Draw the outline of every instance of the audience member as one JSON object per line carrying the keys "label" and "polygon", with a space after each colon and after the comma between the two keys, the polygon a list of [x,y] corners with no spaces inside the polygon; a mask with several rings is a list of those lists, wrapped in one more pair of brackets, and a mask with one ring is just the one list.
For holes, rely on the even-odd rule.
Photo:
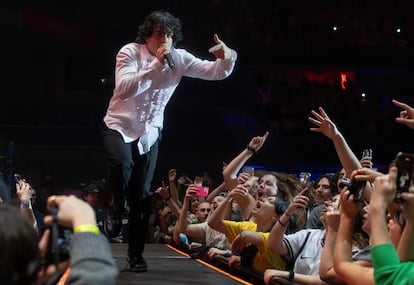
{"label": "audience member", "polygon": [[[343,192],[347,191],[347,186],[342,191],[340,197],[340,210],[336,211],[328,212],[326,216],[327,226],[327,233],[320,266],[320,276],[323,281],[330,283],[337,283],[344,282],[347,284],[352,284],[361,280],[363,275],[367,276],[372,275],[369,241],[369,228],[366,226],[368,222],[367,206],[364,207],[365,203],[363,200],[353,201],[350,203],[345,203],[343,200],[344,197]],[[343,267],[347,266],[348,273],[344,275],[344,270],[337,271],[338,267],[335,267],[335,262],[341,259],[347,263]],[[345,248],[338,252],[336,246],[345,240],[345,236],[350,246],[345,258]]]}
{"label": "audience member", "polygon": [[98,226],[101,232],[105,233],[105,223],[108,218],[108,211],[101,205],[100,198],[100,193],[101,191],[98,185],[94,184],[90,184],[85,187],[84,187],[82,196],[85,201],[94,209]]}
{"label": "audience member", "polygon": [[44,223],[44,213],[39,210],[36,203],[36,198],[37,198],[35,189],[31,187],[30,189],[31,193],[31,199],[30,199],[32,207],[32,210],[36,220],[37,230],[39,234],[39,236],[43,236],[43,234],[46,229],[46,227]]}
{"label": "audience member", "polygon": [[[248,231],[255,232],[268,232],[278,220],[280,216],[285,210],[287,202],[278,197],[272,196],[264,198],[259,198],[257,202],[256,207],[251,210],[251,218],[247,221],[237,222],[225,219],[225,215],[227,206],[236,195],[250,195],[247,188],[243,184],[239,184],[232,190],[229,193],[220,206],[214,212],[208,221],[208,225],[215,230],[225,233],[228,240],[232,245],[232,254],[236,255],[240,255],[240,259],[234,259],[229,262],[229,267],[233,266],[234,261],[246,266],[251,267],[258,271],[263,273],[268,267],[285,269],[285,262],[279,255],[268,250],[266,246],[266,239],[261,239],[252,246],[245,246],[254,241],[247,235]],[[277,206],[280,202],[281,206]],[[233,248],[234,241],[236,243]]]}
{"label": "audience member", "polygon": [[[187,192],[180,215],[178,224],[177,224],[179,232],[184,234],[189,237],[189,239],[195,240],[201,242],[200,247],[204,248],[203,255],[211,248],[216,248],[224,253],[231,248],[230,247],[225,234],[211,229],[207,222],[207,220],[219,206],[224,201],[224,197],[220,196],[216,196],[213,200],[213,202],[210,206],[210,211],[207,211],[208,202],[202,202],[199,206],[199,223],[188,224],[188,210],[190,201],[197,194],[197,187],[194,185],[190,185],[187,190]],[[228,207],[227,219],[230,215],[230,207]],[[214,258],[214,254],[211,251],[210,256]],[[190,245],[190,251],[195,246]]]}
{"label": "audience member", "polygon": [[[228,164],[223,170],[223,177],[227,188],[234,187],[234,185],[243,184],[248,190],[249,195],[236,195],[234,199],[241,210],[242,214],[242,220],[250,219],[251,211],[256,205],[259,199],[274,196],[278,197],[290,203],[295,195],[302,189],[302,185],[299,179],[294,175],[281,172],[268,171],[264,170],[258,171],[254,171],[251,173],[239,172],[248,159],[260,149],[261,149],[270,132],[265,132],[264,136],[259,136],[253,137],[245,149]],[[292,218],[292,222],[289,226],[289,232],[293,232],[305,225],[306,221],[305,211],[303,209],[296,212]]]}
{"label": "audience member", "polygon": [[[306,188],[297,195],[284,213],[280,217],[278,221],[271,230],[268,240],[267,245],[269,249],[279,254],[287,260],[288,264],[288,270],[269,269],[265,271],[264,278],[265,283],[269,284],[274,277],[287,279],[289,281],[301,284],[325,284],[320,278],[319,273],[320,261],[325,241],[326,233],[326,229],[310,229],[306,228],[298,231],[292,234],[285,235],[286,228],[290,221],[291,215],[295,212],[296,208],[306,208],[310,199],[305,194]],[[322,210],[321,218],[322,222],[326,224],[325,216],[326,212]],[[337,207],[339,202],[334,196],[332,206]]]}
{"label": "audience member", "polygon": [[17,181],[16,186],[16,193],[17,197],[19,200],[21,212],[26,216],[33,225],[38,235],[39,235],[37,223],[37,221],[33,210],[31,200],[32,202],[32,191],[31,184],[27,183],[25,179],[21,179]]}
{"label": "audience member", "polygon": [[[260,150],[269,135],[269,132],[265,132],[263,136],[254,136],[246,147],[241,153],[231,160],[223,169],[223,176],[226,188],[231,190],[239,184],[238,175],[243,166],[249,158],[250,158]],[[254,208],[256,203],[254,197],[251,195],[244,196],[236,196],[235,200],[242,210],[243,220],[249,219],[251,209]],[[254,176],[254,173],[251,173],[250,176]],[[249,186],[253,186],[253,184]]]}
{"label": "audience member", "polygon": [[414,236],[412,226],[414,219],[414,195],[411,188],[408,192],[401,193],[402,202],[401,207],[405,216],[407,224],[402,233],[397,249],[391,241],[387,226],[387,218],[385,214],[390,205],[395,201],[397,185],[397,179],[398,171],[397,167],[392,166],[389,171],[388,175],[378,177],[375,181],[375,189],[372,195],[370,205],[371,219],[372,246],[371,250],[374,273],[375,284],[411,284],[414,273],[414,248],[413,244]]}
{"label": "audience member", "polygon": [[68,268],[59,267],[60,272],[56,272],[55,264],[44,264],[40,258],[47,252],[48,239],[51,234],[50,230],[46,230],[40,242],[31,222],[25,217],[13,206],[6,203],[0,204],[0,239],[3,247],[9,250],[1,250],[0,267],[0,278],[3,284],[42,284],[49,281],[57,275],[60,276],[65,269],[67,274],[62,276],[60,282],[67,284],[116,284],[118,272],[109,244],[105,236],[100,233],[97,227],[94,211],[87,203],[73,196],[52,196],[48,198],[47,206],[49,210],[57,208],[56,218],[48,214],[45,218],[45,223],[50,226],[56,221],[62,226],[73,228],[72,246]]}
{"label": "audience member", "polygon": [[306,225],[307,228],[312,228],[314,229],[323,227],[320,217],[322,211],[325,206],[325,202],[331,200],[334,195],[338,194],[337,183],[337,176],[333,174],[329,173],[325,173],[320,176],[316,182],[314,188],[315,197],[314,202],[316,205],[309,209]]}
{"label": "audience member", "polygon": [[[332,121],[323,108],[319,107],[319,113],[314,110],[311,111],[311,115],[314,116],[307,119],[316,126],[309,129],[313,132],[318,132],[322,133],[333,142],[334,147],[341,164],[345,172],[345,175],[350,175],[354,170],[363,168],[362,167],[361,163],[352,150],[344,137],[337,127],[335,123]],[[369,183],[367,183],[363,192],[362,197],[365,201],[370,201],[371,188]]]}

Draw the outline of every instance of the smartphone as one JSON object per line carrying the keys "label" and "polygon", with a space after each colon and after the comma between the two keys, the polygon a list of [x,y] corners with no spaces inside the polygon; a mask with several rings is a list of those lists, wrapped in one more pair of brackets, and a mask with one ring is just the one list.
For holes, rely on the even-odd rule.
{"label": "smartphone", "polygon": [[299,178],[303,185],[308,185],[306,184],[310,181],[311,175],[311,173],[307,172],[303,172],[299,173]]}
{"label": "smartphone", "polygon": [[250,175],[251,176],[255,175],[254,174],[254,168],[252,167],[243,167],[241,171],[242,173],[246,173]]}
{"label": "smartphone", "polygon": [[341,189],[345,187],[348,187],[349,193],[349,195],[353,194],[354,196],[354,201],[358,201],[362,198],[364,190],[366,185],[366,181],[360,180],[352,180],[348,178],[342,178],[339,184],[339,188]]}
{"label": "smartphone", "polygon": [[197,191],[196,196],[199,197],[207,197],[209,193],[209,187],[201,186],[197,186]]}
{"label": "smartphone", "polygon": [[394,165],[398,168],[397,181],[396,180],[397,185],[395,201],[398,202],[402,202],[401,195],[402,192],[408,192],[413,185],[412,178],[413,167],[414,159],[414,154],[405,153],[400,151],[396,156],[394,161]]}
{"label": "smartphone", "polygon": [[367,181],[361,180],[352,180],[351,185],[349,188],[350,194],[350,195],[353,194],[354,196],[354,201],[358,201],[361,200],[362,197],[366,186]]}
{"label": "smartphone", "polygon": [[314,186],[315,182],[311,180],[308,180],[305,185],[304,188],[307,188],[307,191],[303,194],[306,196],[309,198],[310,198],[310,202],[314,203],[315,197]]}
{"label": "smartphone", "polygon": [[365,157],[371,157],[372,160],[373,150],[371,149],[364,149],[362,153],[362,158]]}
{"label": "smartphone", "polygon": [[14,174],[14,176],[15,182],[20,186],[18,187],[22,187],[22,179],[20,174]]}

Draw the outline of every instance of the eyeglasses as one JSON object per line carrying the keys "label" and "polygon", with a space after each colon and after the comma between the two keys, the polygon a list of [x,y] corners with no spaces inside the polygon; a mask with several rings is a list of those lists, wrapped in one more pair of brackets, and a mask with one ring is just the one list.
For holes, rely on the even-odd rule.
{"label": "eyeglasses", "polygon": [[205,211],[209,212],[212,210],[209,208],[201,208],[200,211],[203,212],[207,212]]}

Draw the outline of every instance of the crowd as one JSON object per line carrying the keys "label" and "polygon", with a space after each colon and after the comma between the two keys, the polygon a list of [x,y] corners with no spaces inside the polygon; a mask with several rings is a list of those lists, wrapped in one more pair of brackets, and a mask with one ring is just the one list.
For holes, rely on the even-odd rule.
{"label": "crowd", "polygon": [[[0,242],[2,246],[0,262],[0,277],[4,284],[115,284],[119,272],[111,251],[110,242],[128,242],[128,271],[145,273],[148,269],[144,256],[145,243],[167,243],[189,253],[192,258],[199,258],[214,262],[220,261],[227,269],[239,268],[249,272],[265,284],[401,284],[412,283],[414,252],[413,243],[414,195],[413,184],[414,154],[402,152],[390,159],[389,169],[384,173],[373,168],[372,156],[369,152],[360,157],[352,150],[345,137],[323,107],[309,111],[310,132],[321,134],[331,142],[339,162],[336,173],[326,173],[314,179],[308,175],[300,176],[287,172],[245,167],[261,149],[273,132],[266,131],[260,136],[254,136],[242,151],[221,168],[222,181],[214,183],[206,173],[192,178],[172,167],[168,172],[168,182],[160,181],[157,189],[152,189],[163,125],[164,109],[183,76],[211,80],[223,80],[231,74],[237,58],[237,52],[226,46],[216,33],[212,36],[216,45],[208,50],[216,57],[215,61],[201,60],[183,49],[175,49],[173,45],[181,39],[181,21],[165,11],[154,11],[139,28],[137,40],[122,47],[117,56],[116,85],[104,121],[106,125],[102,132],[108,160],[108,179],[104,188],[95,184],[85,185],[82,195],[52,195],[47,198],[45,214],[34,208],[36,192],[30,182],[15,174],[15,192],[12,198],[2,194],[0,208]],[[395,122],[414,130],[414,107],[393,99],[392,104],[402,110]],[[104,201],[100,194],[105,189],[110,200]],[[165,84],[158,78],[168,78]]]}
{"label": "crowd", "polygon": [[[187,177],[177,177],[175,168],[169,172],[169,185],[160,186],[156,192],[170,210],[169,226],[174,225],[167,233],[171,237],[166,242],[189,252],[191,256],[213,262],[225,260],[229,270],[236,267],[246,270],[255,276],[261,276],[266,284],[395,284],[398,277],[400,284],[407,284],[412,278],[412,235],[410,221],[412,217],[410,206],[414,197],[410,191],[411,181],[401,194],[402,200],[395,200],[395,194],[399,193],[404,175],[397,175],[404,170],[398,159],[390,158],[390,168],[386,174],[372,168],[372,156],[357,158],[342,134],[323,108],[311,111],[309,122],[314,125],[310,130],[324,135],[332,142],[339,160],[338,172],[322,174],[313,184],[302,181],[294,174],[261,170],[250,173],[244,172],[243,167],[254,154],[259,151],[270,134],[254,137],[240,154],[223,167],[223,182],[206,197],[197,196],[197,186]],[[414,108],[393,99],[393,104],[402,110],[396,122],[414,129]],[[211,189],[211,182],[207,180],[202,185]],[[411,160],[408,178],[410,182],[412,171]],[[207,211],[207,202],[216,200]],[[383,258],[389,253],[393,259]]]}
{"label": "crowd", "polygon": [[[398,158],[391,158],[389,172],[382,173],[372,168],[372,157],[357,157],[349,146],[345,138],[323,108],[312,110],[308,119],[312,126],[309,131],[322,134],[332,142],[340,162],[337,173],[326,173],[308,183],[314,177],[306,177],[304,181],[294,174],[256,169],[248,169],[244,167],[262,147],[271,133],[266,132],[261,136],[255,136],[242,151],[222,168],[223,180],[215,186],[208,175],[191,178],[172,169],[167,173],[168,183],[162,181],[152,197],[152,209],[146,243],[166,243],[186,252],[192,257],[219,264],[230,270],[236,268],[260,278],[266,284],[392,284],[397,279],[402,284],[409,284],[413,274],[412,228],[414,196],[410,187],[414,160],[410,160],[407,170]],[[100,195],[102,188],[96,184],[86,185],[82,197],[55,195],[50,196],[47,201],[48,213],[35,213],[34,201],[36,190],[24,179],[16,180],[16,194],[1,203],[0,235],[3,247],[1,261],[1,278],[8,284],[32,284],[67,279],[70,285],[86,280],[99,280],[103,284],[114,284],[118,273],[109,245],[110,242],[128,242],[127,237],[122,239],[111,236],[105,231],[105,222],[108,216]],[[47,253],[52,249],[46,243],[53,243],[54,227],[55,223],[71,229],[70,242],[70,258],[61,253],[58,257]],[[396,122],[414,130],[414,108],[393,99],[393,104],[402,109]],[[400,174],[408,170],[408,186],[401,192],[402,187],[407,178]],[[413,159],[413,155],[405,154],[405,160]],[[106,273],[97,275],[94,268]],[[351,183],[345,184],[344,178],[350,178]],[[89,245],[94,250],[87,250]]]}

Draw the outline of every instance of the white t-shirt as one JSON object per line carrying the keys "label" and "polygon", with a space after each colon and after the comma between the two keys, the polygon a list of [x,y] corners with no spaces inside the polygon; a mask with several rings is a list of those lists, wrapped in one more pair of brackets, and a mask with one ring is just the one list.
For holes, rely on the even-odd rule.
{"label": "white t-shirt", "polygon": [[[288,249],[289,255],[292,261],[297,255],[293,270],[296,273],[300,273],[308,275],[319,275],[320,260],[321,258],[324,243],[325,231],[327,230],[315,229],[303,229],[293,234],[287,235],[284,237],[283,241],[286,245]],[[308,231],[310,234],[303,249],[298,256],[297,256],[300,249],[305,241]]]}

